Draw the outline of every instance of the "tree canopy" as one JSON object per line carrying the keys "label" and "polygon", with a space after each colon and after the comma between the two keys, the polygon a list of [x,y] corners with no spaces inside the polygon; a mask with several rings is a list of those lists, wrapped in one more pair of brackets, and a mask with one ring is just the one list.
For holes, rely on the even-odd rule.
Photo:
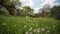
{"label": "tree canopy", "polygon": [[51,8],[51,16],[55,18],[55,19],[59,19],[60,21],[60,6],[53,6],[55,7]]}
{"label": "tree canopy", "polygon": [[32,8],[28,6],[24,6],[23,8],[18,10],[18,15],[20,15],[29,16],[33,14],[34,10],[33,8],[32,10]]}
{"label": "tree canopy", "polygon": [[20,3],[19,0],[0,0],[0,5],[4,6],[9,12],[10,15],[16,15],[16,11],[18,11],[16,9],[18,8],[16,7],[21,5],[21,1]]}

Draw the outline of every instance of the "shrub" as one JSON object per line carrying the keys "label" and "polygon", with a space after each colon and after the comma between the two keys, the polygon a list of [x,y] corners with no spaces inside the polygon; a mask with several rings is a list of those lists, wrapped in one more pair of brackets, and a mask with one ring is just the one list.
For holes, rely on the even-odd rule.
{"label": "shrub", "polygon": [[0,15],[9,15],[8,9],[7,11],[6,8],[1,8],[0,11]]}

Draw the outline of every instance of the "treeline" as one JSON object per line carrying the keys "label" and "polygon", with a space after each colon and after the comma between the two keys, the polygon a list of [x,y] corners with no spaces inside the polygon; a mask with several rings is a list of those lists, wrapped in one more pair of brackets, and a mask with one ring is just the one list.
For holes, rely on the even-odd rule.
{"label": "treeline", "polygon": [[21,8],[18,8],[22,6],[22,3],[18,0],[0,0],[0,15],[6,15],[19,16],[23,16],[36,17],[44,17],[42,18],[47,17],[52,17],[56,19],[59,19],[60,21],[60,6],[55,6],[51,8],[50,5],[46,4],[43,8],[40,9],[39,13],[35,14],[34,11],[34,9],[29,6],[25,6]]}
{"label": "treeline", "polygon": [[50,5],[46,4],[44,7],[39,10],[39,13],[35,14],[34,13],[34,17],[42,17],[43,18],[47,17],[52,18],[59,20],[60,20],[60,6],[53,6],[51,9]]}

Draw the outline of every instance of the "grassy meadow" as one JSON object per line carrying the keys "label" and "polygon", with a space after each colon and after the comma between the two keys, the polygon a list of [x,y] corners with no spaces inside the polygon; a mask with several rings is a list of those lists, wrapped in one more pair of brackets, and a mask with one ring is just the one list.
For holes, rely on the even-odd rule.
{"label": "grassy meadow", "polygon": [[24,17],[17,17],[19,16],[14,17],[12,16],[8,17],[4,16],[0,16],[0,34],[60,34],[60,20],[56,20],[52,18],[36,18],[26,17],[28,16]]}

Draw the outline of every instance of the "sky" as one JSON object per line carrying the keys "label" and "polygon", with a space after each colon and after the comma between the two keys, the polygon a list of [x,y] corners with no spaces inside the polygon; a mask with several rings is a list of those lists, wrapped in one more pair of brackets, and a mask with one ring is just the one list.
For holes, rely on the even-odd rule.
{"label": "sky", "polygon": [[35,10],[34,12],[36,13],[40,10],[39,9],[43,8],[44,5],[49,4],[50,4],[52,8],[54,5],[59,5],[60,4],[60,0],[19,0],[22,2],[22,6],[29,6]]}

